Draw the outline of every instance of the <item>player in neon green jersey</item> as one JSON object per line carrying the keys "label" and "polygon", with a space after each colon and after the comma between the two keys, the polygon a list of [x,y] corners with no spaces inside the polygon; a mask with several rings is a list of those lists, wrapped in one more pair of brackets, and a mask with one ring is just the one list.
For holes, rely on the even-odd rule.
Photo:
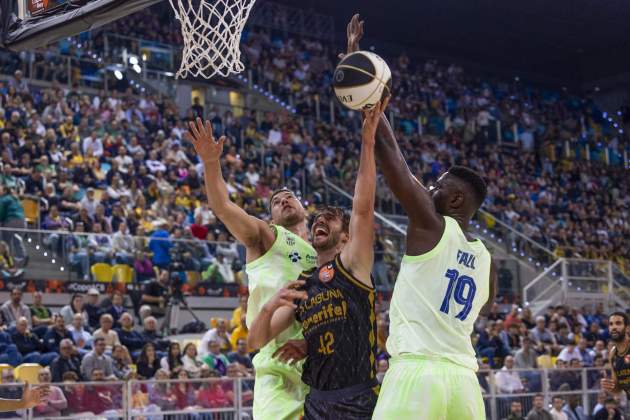
{"label": "player in neon green jersey", "polygon": [[[387,119],[383,114],[377,130],[376,157],[389,186],[409,217],[406,242],[406,254],[403,258],[390,305],[390,333],[387,343],[387,351],[391,354],[390,367],[385,376],[373,418],[379,420],[460,420],[480,420],[486,418],[482,396],[475,372],[478,367],[470,337],[477,315],[491,306],[494,296],[496,276],[489,252],[481,241],[473,239],[467,231],[471,219],[485,199],[487,185],[478,174],[466,167],[454,166],[441,176],[432,188],[427,188],[415,178],[406,163]],[[363,23],[356,14],[348,25],[348,53],[359,50],[358,43],[363,34]]]}
{"label": "player in neon green jersey", "polygon": [[[308,241],[308,232],[305,209],[295,195],[288,189],[277,190],[270,199],[271,225],[250,215],[230,200],[221,170],[220,161],[225,138],[214,139],[210,122],[197,119],[196,123],[190,122],[190,132],[186,133],[186,138],[192,142],[204,166],[205,187],[210,208],[226,226],[232,235],[246,247],[247,262],[246,267],[249,283],[249,295],[246,321],[250,325],[268,300],[288,282],[297,279],[300,273],[314,268],[317,261],[316,253]],[[290,359],[296,360],[304,357],[305,347],[302,338],[300,324],[295,325],[261,349],[254,359],[255,375],[253,415],[256,420],[291,420],[300,418],[308,388],[301,382],[302,362],[286,363]],[[274,357],[279,352],[281,357]]]}

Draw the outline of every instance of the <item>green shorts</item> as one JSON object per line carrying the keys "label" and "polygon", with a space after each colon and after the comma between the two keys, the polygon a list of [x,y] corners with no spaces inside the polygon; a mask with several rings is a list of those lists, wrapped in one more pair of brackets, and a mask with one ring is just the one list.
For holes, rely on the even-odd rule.
{"label": "green shorts", "polygon": [[253,410],[253,418],[257,420],[298,420],[303,413],[305,397],[310,390],[301,380],[302,368],[302,361],[293,366],[283,363],[272,357],[273,350],[264,348],[252,359],[255,370],[255,376]]}
{"label": "green shorts", "polygon": [[405,355],[391,358],[389,369],[384,378],[372,420],[481,420],[486,418],[484,405],[480,387],[475,372],[468,368],[443,360],[428,359],[421,356]]}

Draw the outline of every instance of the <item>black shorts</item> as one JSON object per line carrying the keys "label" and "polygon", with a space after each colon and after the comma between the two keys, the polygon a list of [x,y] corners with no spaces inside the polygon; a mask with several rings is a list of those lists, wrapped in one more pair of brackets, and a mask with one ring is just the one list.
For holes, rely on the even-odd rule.
{"label": "black shorts", "polygon": [[378,397],[379,384],[369,383],[336,391],[328,391],[324,392],[311,389],[305,400],[303,420],[371,420]]}

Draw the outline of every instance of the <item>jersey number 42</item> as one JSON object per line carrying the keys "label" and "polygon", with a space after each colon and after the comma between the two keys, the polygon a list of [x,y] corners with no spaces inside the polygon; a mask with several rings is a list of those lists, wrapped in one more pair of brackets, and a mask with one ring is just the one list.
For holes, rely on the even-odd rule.
{"label": "jersey number 42", "polygon": [[449,309],[451,298],[453,297],[456,303],[464,306],[455,317],[463,322],[471,311],[476,290],[476,286],[474,280],[470,276],[464,275],[460,275],[456,269],[448,269],[445,274],[445,276],[449,281],[445,296],[441,305],[440,311],[449,315]]}

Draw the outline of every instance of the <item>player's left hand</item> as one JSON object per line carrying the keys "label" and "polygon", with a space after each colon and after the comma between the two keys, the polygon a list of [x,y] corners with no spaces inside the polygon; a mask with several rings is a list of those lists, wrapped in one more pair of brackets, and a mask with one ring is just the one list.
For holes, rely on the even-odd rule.
{"label": "player's left hand", "polygon": [[364,120],[362,130],[362,138],[364,143],[374,144],[376,132],[380,118],[387,106],[391,97],[388,95],[387,97],[377,104],[370,109],[363,111]]}
{"label": "player's left hand", "polygon": [[274,353],[273,357],[285,363],[288,363],[292,365],[305,358],[307,354],[306,340],[289,340]]}
{"label": "player's left hand", "polygon": [[360,19],[359,13],[354,14],[347,26],[347,52],[348,54],[359,50],[359,43],[362,38],[364,34],[364,21]]}
{"label": "player's left hand", "polygon": [[31,387],[28,382],[24,382],[24,388],[21,400],[24,405],[24,408],[32,408],[38,405],[47,401],[48,396],[50,392],[50,389],[48,385],[44,385],[35,387]]}

